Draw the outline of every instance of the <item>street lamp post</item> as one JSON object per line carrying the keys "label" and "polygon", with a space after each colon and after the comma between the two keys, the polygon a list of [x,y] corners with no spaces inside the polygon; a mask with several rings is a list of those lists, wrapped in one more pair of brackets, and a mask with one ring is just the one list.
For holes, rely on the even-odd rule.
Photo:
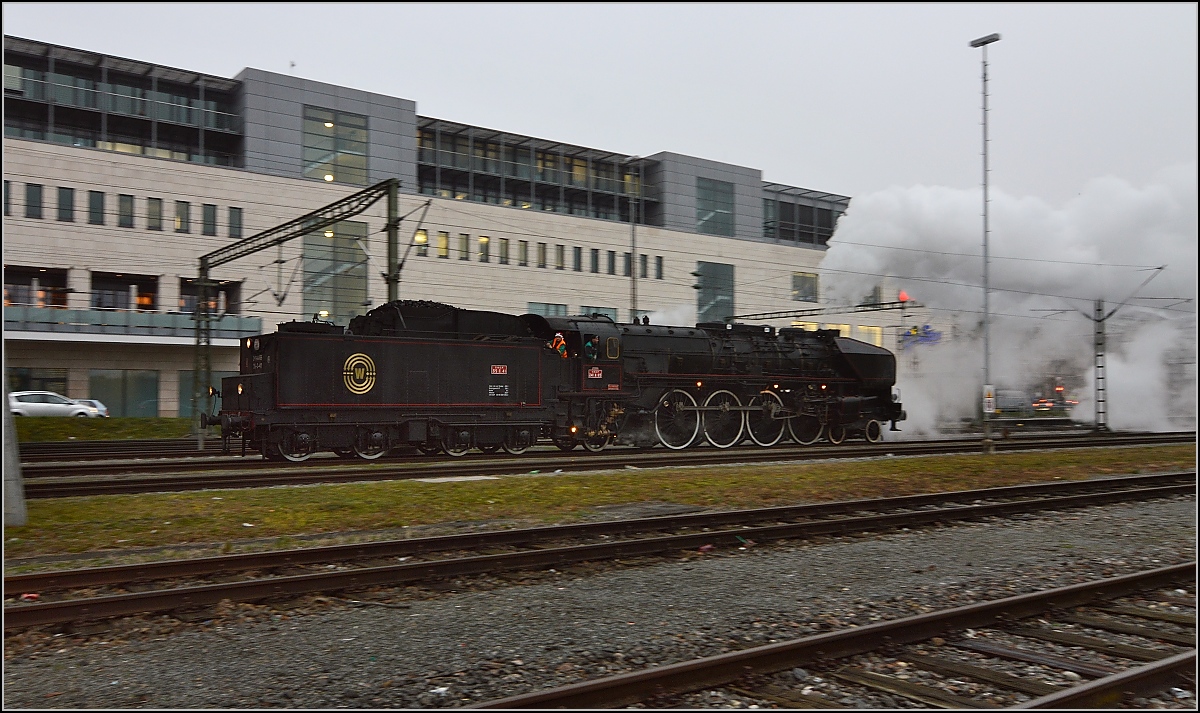
{"label": "street lamp post", "polygon": [[[987,93],[987,45],[1002,39],[999,34],[995,33],[974,40],[969,43],[972,48],[982,48],[982,108],[983,220],[983,310],[984,344],[984,386],[991,385],[990,372],[990,327],[988,271],[989,267],[988,239],[989,235],[988,216],[988,143],[987,116],[988,112]],[[983,448],[985,453],[995,452],[991,432],[990,413],[985,406],[983,414],[984,435]]]}

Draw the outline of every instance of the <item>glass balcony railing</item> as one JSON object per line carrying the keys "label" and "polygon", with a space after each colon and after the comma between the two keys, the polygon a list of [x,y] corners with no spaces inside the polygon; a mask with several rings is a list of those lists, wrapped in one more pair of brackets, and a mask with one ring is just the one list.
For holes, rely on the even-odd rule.
{"label": "glass balcony railing", "polygon": [[96,110],[198,127],[202,121],[206,128],[234,132],[239,131],[240,121],[238,115],[199,107],[199,101],[183,98],[172,101],[162,101],[151,98],[70,85],[55,84],[41,80],[22,78],[19,86],[6,86],[5,95],[41,101],[53,100],[56,104]]}
{"label": "glass balcony railing", "polygon": [[[148,312],[128,310],[82,310],[13,305],[3,307],[5,331],[15,331],[90,334],[106,334],[130,336],[161,336],[194,338],[194,324],[192,314],[172,312]],[[212,339],[225,338],[235,339],[262,333],[262,318],[227,314],[212,321]]]}

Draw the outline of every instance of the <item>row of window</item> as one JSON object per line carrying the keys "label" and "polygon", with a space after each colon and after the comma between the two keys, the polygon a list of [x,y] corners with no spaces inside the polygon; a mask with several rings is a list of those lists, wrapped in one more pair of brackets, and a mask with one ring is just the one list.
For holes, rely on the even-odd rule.
{"label": "row of window", "polygon": [[821,329],[838,331],[840,336],[857,339],[881,347],[883,346],[883,327],[858,325],[852,329],[850,324],[807,322],[809,321],[793,321],[790,326],[812,331]]}
{"label": "row of window", "polygon": [[[539,241],[535,246],[535,265],[540,268],[548,268],[551,264],[550,251],[553,246],[553,269],[567,270],[567,246],[561,244],[551,245]],[[491,262],[493,254],[492,239],[488,236],[477,236],[474,252],[479,262]],[[436,235],[435,253],[438,258],[447,259],[451,258],[451,234],[447,231],[439,231]],[[457,240],[457,258],[462,261],[471,261],[473,253],[472,238],[470,234],[460,233]],[[498,238],[494,253],[498,264],[510,264],[510,238]],[[426,229],[417,230],[414,240],[418,257],[427,257],[430,253],[429,237]],[[518,239],[516,247],[516,261],[519,266],[528,266],[530,262],[530,241]],[[571,250],[573,271],[580,272],[584,270],[584,247],[574,246]],[[602,273],[602,250],[593,248],[590,251],[590,272],[596,274]],[[604,273],[611,275],[617,275],[617,251],[607,250]],[[648,279],[650,255],[639,253],[639,277]],[[654,256],[654,279],[664,279],[664,260],[662,256]],[[623,275],[631,276],[631,253],[625,251],[622,255]]]}
{"label": "row of window", "polygon": [[[43,219],[45,210],[45,187],[41,184],[25,183],[24,218]],[[88,190],[86,203],[87,223],[94,225],[106,225],[111,216],[106,208],[106,194],[101,191]],[[56,219],[63,222],[74,222],[76,218],[76,188],[58,186],[57,190]],[[116,226],[122,228],[135,228],[135,196],[127,194],[118,194],[116,204]],[[163,231],[164,215],[164,199],[149,197],[145,199],[145,226],[146,230]],[[174,205],[174,233],[190,233],[192,229],[192,204],[186,201],[175,200]],[[202,204],[200,214],[201,235],[216,236],[218,227],[218,206],[214,204]],[[243,229],[243,215],[241,207],[228,207],[226,227],[230,238],[241,238]],[[11,181],[4,180],[4,216],[11,216]]]}
{"label": "row of window", "polygon": [[[89,306],[94,309],[157,311],[159,307],[159,276],[92,271],[90,275]],[[67,270],[60,268],[50,268],[4,265],[4,305],[64,308],[68,306],[67,296],[69,292]],[[240,282],[224,281],[209,290],[209,309],[215,313],[239,314],[240,310]],[[188,313],[195,311],[199,296],[199,288],[193,278],[179,278],[178,311]]]}
{"label": "row of window", "polygon": [[[160,385],[160,370],[89,369],[87,398],[98,400],[106,406],[110,417],[157,417],[159,413]],[[67,396],[68,370],[59,368],[42,368],[15,367],[8,369],[9,391],[49,391]],[[191,417],[195,371],[180,369],[177,373],[178,385],[178,417],[183,418]],[[219,390],[222,377],[236,376],[236,372],[212,371],[212,387]],[[220,396],[214,396],[214,410],[219,408]]]}

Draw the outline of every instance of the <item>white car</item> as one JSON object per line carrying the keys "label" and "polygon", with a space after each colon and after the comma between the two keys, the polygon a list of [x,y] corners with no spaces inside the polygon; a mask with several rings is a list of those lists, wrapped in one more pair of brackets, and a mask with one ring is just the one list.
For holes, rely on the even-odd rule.
{"label": "white car", "polygon": [[95,406],[85,405],[56,393],[47,391],[22,391],[9,393],[9,402],[10,410],[14,416],[54,416],[77,417],[100,417],[100,412]]}
{"label": "white car", "polygon": [[102,403],[101,401],[93,399],[76,399],[77,402],[83,405],[96,408],[100,417],[109,417],[109,412],[107,406]]}

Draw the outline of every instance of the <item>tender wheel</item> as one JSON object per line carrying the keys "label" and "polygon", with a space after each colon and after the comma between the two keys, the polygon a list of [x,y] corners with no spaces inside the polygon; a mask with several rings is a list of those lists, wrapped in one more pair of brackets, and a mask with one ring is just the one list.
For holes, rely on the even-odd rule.
{"label": "tender wheel", "polygon": [[687,448],[695,440],[700,428],[700,417],[695,400],[688,392],[676,389],[665,395],[656,407],[654,415],[656,433],[661,443],[668,448],[678,450]]}
{"label": "tender wheel", "polygon": [[591,452],[600,452],[604,450],[611,440],[611,434],[605,434],[589,437],[585,437],[582,442],[585,449]]}
{"label": "tender wheel", "polygon": [[531,446],[534,440],[532,435],[528,429],[520,428],[513,428],[507,432],[505,441],[502,446],[505,452],[512,455],[519,455],[525,453]]}
{"label": "tender wheel", "polygon": [[788,427],[792,438],[800,445],[810,445],[816,442],[821,436],[823,429],[823,425],[816,417],[805,415],[798,415],[788,421]]}
{"label": "tender wheel", "polygon": [[365,429],[358,431],[353,448],[353,453],[364,460],[374,460],[382,457],[390,450],[386,435],[378,430]]}
{"label": "tender wheel", "polygon": [[760,411],[746,411],[746,430],[751,440],[756,444],[763,447],[773,446],[781,440],[788,425],[788,421],[777,416],[785,409],[778,395],[771,391],[764,390],[752,398],[748,403],[749,407],[761,407]]}
{"label": "tender wheel", "polygon": [[451,428],[446,430],[442,440],[442,449],[449,455],[453,457],[460,457],[466,454],[471,446],[470,432],[459,428]]}
{"label": "tender wheel", "polygon": [[568,452],[574,449],[578,444],[578,442],[574,436],[554,436],[552,439],[554,445],[564,452]]}
{"label": "tender wheel", "polygon": [[285,459],[292,462],[302,462],[308,459],[315,450],[315,442],[309,434],[301,432],[288,434],[277,446],[279,454]]}
{"label": "tender wheel", "polygon": [[740,410],[741,402],[735,394],[726,390],[713,391],[705,401],[702,419],[706,440],[715,447],[728,448],[741,442],[745,422],[744,412]]}
{"label": "tender wheel", "polygon": [[883,432],[882,425],[877,420],[871,420],[866,425],[864,432],[865,439],[870,443],[880,443],[883,439]]}
{"label": "tender wheel", "polygon": [[827,435],[829,442],[834,445],[840,444],[845,440],[846,434],[845,428],[840,425],[830,425]]}

